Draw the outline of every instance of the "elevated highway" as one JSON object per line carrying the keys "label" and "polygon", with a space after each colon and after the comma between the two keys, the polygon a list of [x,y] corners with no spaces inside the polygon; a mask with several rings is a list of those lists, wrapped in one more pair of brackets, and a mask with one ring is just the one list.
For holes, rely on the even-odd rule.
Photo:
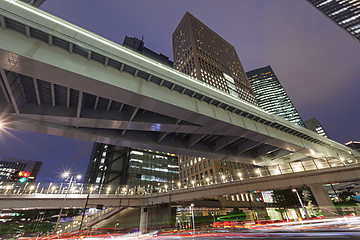
{"label": "elevated highway", "polygon": [[2,0],[0,4],[0,102],[1,120],[7,128],[18,129],[97,142],[197,156],[245,162],[268,166],[302,160],[327,159],[355,159],[359,153],[344,146],[260,109],[151,59],[33,7],[16,1]]}

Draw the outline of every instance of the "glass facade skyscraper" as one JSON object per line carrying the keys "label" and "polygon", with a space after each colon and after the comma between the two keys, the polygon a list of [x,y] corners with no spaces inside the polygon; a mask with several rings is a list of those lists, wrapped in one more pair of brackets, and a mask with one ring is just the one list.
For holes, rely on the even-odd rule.
{"label": "glass facade skyscraper", "polygon": [[334,21],[335,23],[349,33],[356,39],[360,42],[360,0],[306,0],[324,14]]}
{"label": "glass facade skyscraper", "polygon": [[178,157],[173,154],[164,153],[147,150],[143,150],[123,147],[100,143],[95,143],[91,155],[86,178],[87,183],[103,185],[127,185],[131,187],[136,186],[156,186],[160,183],[175,181],[179,178],[178,163]]}
{"label": "glass facade skyscraper", "polygon": [[213,31],[189,13],[187,11],[172,35],[174,60],[174,68],[210,85],[235,97],[239,98],[252,104],[257,105],[256,99],[241,63],[234,47]]}
{"label": "glass facade skyscraper", "polygon": [[285,90],[279,81],[277,77],[270,66],[265,67],[253,70],[246,73],[248,77],[257,100],[260,108],[265,110],[272,114],[275,114],[293,123],[303,126],[303,122],[300,116],[295,107],[292,103]]}
{"label": "glass facade skyscraper", "polygon": [[320,123],[316,118],[313,118],[306,121],[304,121],[304,124],[307,129],[312,130],[312,131],[317,133],[322,136],[329,138],[329,136],[328,134]]}

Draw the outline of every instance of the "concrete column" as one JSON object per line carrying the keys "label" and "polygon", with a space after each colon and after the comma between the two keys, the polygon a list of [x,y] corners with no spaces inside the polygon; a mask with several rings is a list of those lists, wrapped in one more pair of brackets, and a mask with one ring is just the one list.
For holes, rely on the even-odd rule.
{"label": "concrete column", "polygon": [[147,232],[148,216],[148,208],[146,206],[142,206],[141,209],[140,214],[140,218],[139,233],[141,234],[145,234]]}
{"label": "concrete column", "polygon": [[329,196],[327,191],[323,186],[322,184],[313,184],[315,185],[310,185],[310,188],[316,200],[321,211],[325,218],[337,217],[338,215],[338,213],[334,205]]}

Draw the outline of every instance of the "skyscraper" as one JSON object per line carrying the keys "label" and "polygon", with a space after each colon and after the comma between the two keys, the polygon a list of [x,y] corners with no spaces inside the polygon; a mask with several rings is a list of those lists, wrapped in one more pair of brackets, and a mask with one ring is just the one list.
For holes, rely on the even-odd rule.
{"label": "skyscraper", "polygon": [[270,113],[275,114],[291,122],[299,125],[303,125],[303,122],[300,116],[295,107],[292,103],[285,90],[279,81],[277,77],[270,66],[265,67],[261,68],[250,71],[246,73],[248,77],[257,100],[260,108],[264,109]]}
{"label": "skyscraper", "polygon": [[233,96],[241,99],[253,104],[257,105],[256,99],[234,47],[213,31],[189,13],[187,11],[172,35],[174,60],[174,68],[175,68],[216,88],[228,93]]}
{"label": "skyscraper", "polygon": [[352,35],[356,39],[360,42],[360,0],[306,0],[324,14],[335,22],[339,26]]}
{"label": "skyscraper", "polygon": [[178,179],[179,174],[178,167],[178,157],[173,154],[163,153],[147,150],[143,150],[123,147],[100,143],[95,143],[92,152],[86,176],[86,183],[104,185],[127,185],[131,187],[138,186],[156,186],[160,183],[170,182]]}
{"label": "skyscraper", "polygon": [[32,5],[36,7],[38,7],[46,1],[44,0],[21,0]]}
{"label": "skyscraper", "polygon": [[123,43],[123,46],[130,48],[139,52],[145,55],[146,56],[156,60],[171,67],[173,67],[173,62],[168,59],[170,58],[166,56],[160,53],[161,54],[156,53],[150,49],[144,46],[144,42],[143,39],[141,40],[134,37],[131,37],[125,36]]}
{"label": "skyscraper", "polygon": [[304,122],[304,124],[307,129],[312,130],[312,131],[317,133],[322,136],[329,138],[329,136],[328,134],[320,123],[316,118],[312,118]]}
{"label": "skyscraper", "polygon": [[12,174],[17,171],[23,171],[30,172],[29,182],[30,181],[35,181],[38,174],[40,170],[42,163],[41,161],[36,161],[24,160],[15,158],[7,157],[3,157],[0,161],[0,182],[7,181]]}

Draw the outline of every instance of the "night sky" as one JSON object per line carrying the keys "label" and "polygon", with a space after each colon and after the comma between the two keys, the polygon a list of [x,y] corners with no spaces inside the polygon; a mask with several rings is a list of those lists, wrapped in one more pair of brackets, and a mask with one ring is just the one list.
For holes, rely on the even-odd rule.
{"label": "night sky", "polygon": [[[145,46],[156,52],[161,53],[173,59],[171,35],[184,14],[188,11],[234,46],[246,72],[270,64],[304,121],[316,117],[328,132],[331,138],[341,143],[351,140],[360,140],[360,113],[359,109],[360,75],[360,43],[304,0],[181,0],[133,0],[129,1],[119,0],[47,0],[41,7],[42,9],[113,41],[121,43],[126,35],[140,39],[144,36]],[[18,157],[22,159],[44,161],[39,180],[44,181],[56,180],[62,170],[71,168],[76,172],[85,173],[92,145],[88,142],[27,132],[9,130],[1,132],[0,141],[0,156]]]}

